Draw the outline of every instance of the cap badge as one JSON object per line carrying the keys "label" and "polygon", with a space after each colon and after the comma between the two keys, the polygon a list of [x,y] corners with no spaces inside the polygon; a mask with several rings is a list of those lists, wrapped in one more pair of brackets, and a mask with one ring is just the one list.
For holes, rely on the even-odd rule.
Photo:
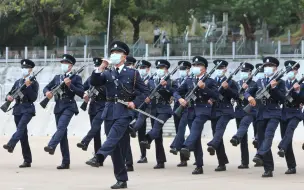
{"label": "cap badge", "polygon": [[63,59],[66,59],[66,57],[63,57]]}
{"label": "cap badge", "polygon": [[289,67],[292,67],[292,65],[293,64],[289,63]]}
{"label": "cap badge", "polygon": [[266,62],[269,62],[269,59],[267,59]]}
{"label": "cap badge", "polygon": [[24,65],[27,63],[24,61],[23,64]]}
{"label": "cap badge", "polygon": [[198,58],[196,58],[195,60],[197,63],[198,59]]}
{"label": "cap badge", "polygon": [[114,47],[115,49],[117,46],[117,44],[115,44]]}

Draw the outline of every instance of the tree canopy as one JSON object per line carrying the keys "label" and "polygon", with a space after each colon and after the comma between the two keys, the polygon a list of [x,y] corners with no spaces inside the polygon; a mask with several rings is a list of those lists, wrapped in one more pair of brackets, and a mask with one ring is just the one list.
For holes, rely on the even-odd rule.
{"label": "tree canopy", "polygon": [[[229,22],[238,25],[242,24],[244,28],[245,34],[248,39],[254,39],[254,33],[256,29],[261,23],[266,22],[269,30],[276,32],[281,28],[294,23],[304,24],[304,0],[196,0],[112,0],[112,5],[110,23],[110,41],[120,36],[124,28],[127,24],[133,26],[133,43],[139,39],[140,30],[145,30],[139,26],[144,21],[148,21],[152,23],[165,22],[176,24],[179,33],[182,34],[189,24],[190,12],[200,21],[209,16],[215,15],[218,20],[222,20],[222,16],[225,11],[229,16]],[[35,46],[42,45],[54,45],[57,38],[63,38],[69,35],[98,35],[102,32],[106,32],[108,17],[108,10],[109,0],[6,0],[0,0],[0,42],[2,45],[13,46],[31,45]]]}

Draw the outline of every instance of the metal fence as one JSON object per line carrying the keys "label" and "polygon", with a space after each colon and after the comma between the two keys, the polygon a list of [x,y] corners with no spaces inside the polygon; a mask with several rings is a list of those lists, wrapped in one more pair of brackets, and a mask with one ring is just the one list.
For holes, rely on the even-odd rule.
{"label": "metal fence", "polygon": [[[257,41],[251,41],[241,40],[237,42],[228,43],[220,42],[214,43],[212,42],[208,43],[204,42],[198,43],[173,43],[163,44],[160,46],[156,46],[152,44],[146,44],[138,43],[130,46],[130,55],[131,55],[139,59],[143,58],[147,60],[153,60],[161,58],[169,60],[176,60],[181,59],[186,60],[191,60],[191,57],[195,55],[201,55],[210,60],[218,58],[237,60],[235,59],[260,59],[262,56],[271,55],[278,58],[304,58],[304,39],[299,44],[291,45],[282,44],[280,41],[268,43],[260,43]],[[107,57],[107,46],[102,47],[100,46],[88,46],[84,45],[83,47],[69,47],[65,46],[61,48],[50,48],[46,47],[40,48],[39,47],[33,48],[28,47],[20,48],[12,48],[6,47],[4,52],[0,59],[0,63],[7,63],[18,62],[23,58],[27,58],[45,64],[59,61],[61,54],[68,53],[76,57],[78,62],[90,62],[93,57]]]}

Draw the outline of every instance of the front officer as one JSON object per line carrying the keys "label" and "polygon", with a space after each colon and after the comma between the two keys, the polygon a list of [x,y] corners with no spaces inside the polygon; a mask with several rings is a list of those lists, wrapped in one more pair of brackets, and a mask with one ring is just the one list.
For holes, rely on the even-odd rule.
{"label": "front officer", "polygon": [[224,60],[215,60],[213,64],[221,64],[216,71],[216,78],[218,89],[221,85],[222,87],[219,92],[223,97],[223,99],[214,102],[214,104],[212,116],[211,123],[213,134],[213,139],[207,143],[208,147],[207,151],[212,155],[214,155],[216,150],[219,166],[214,171],[226,171],[226,166],[229,162],[226,154],[224,145],[223,141],[223,137],[226,127],[228,123],[234,116],[234,111],[233,106],[230,99],[238,99],[238,90],[236,82],[232,80],[226,82],[227,77],[224,75],[227,71],[228,62]]}
{"label": "front officer", "polygon": [[[248,136],[247,132],[249,127],[251,123],[253,123],[254,129],[254,136],[256,133],[256,129],[254,121],[255,121],[256,110],[252,109],[251,113],[247,114],[243,109],[248,104],[248,100],[244,98],[240,97],[237,101],[237,105],[235,109],[235,115],[237,127],[237,132],[232,138],[230,141],[231,142],[233,146],[238,146],[236,145],[241,144],[240,148],[241,150],[241,165],[238,166],[238,169],[248,169],[249,167],[249,159],[248,140]],[[238,81],[239,89],[244,89],[245,91],[249,88],[253,88],[257,89],[257,85],[255,81],[251,80],[248,84],[246,82],[251,75],[254,68],[253,64],[248,63],[244,63],[243,67],[240,74],[241,79],[242,80]]]}
{"label": "front officer", "polygon": [[[271,148],[275,132],[279,124],[282,115],[282,111],[279,105],[285,102],[285,97],[286,91],[285,86],[285,82],[282,80],[277,81],[272,78],[277,70],[278,65],[279,67],[279,62],[276,58],[272,57],[265,57],[263,60],[264,64],[264,68],[265,78],[257,81],[257,85],[259,90],[265,88],[269,83],[271,86],[269,92],[270,96],[268,99],[264,98],[261,104],[258,105],[257,112],[257,117],[258,141],[259,147],[257,153],[252,161],[260,164],[264,164],[264,169],[265,171],[262,177],[272,177],[273,175],[274,165]],[[256,102],[250,89],[245,94],[245,98],[249,101],[251,106],[256,106]]]}
{"label": "front officer", "polygon": [[[177,87],[175,83],[172,79],[164,80],[164,77],[168,74],[168,70],[170,67],[170,63],[166,60],[156,60],[155,64],[156,64],[158,78],[153,81],[149,81],[148,87],[151,89],[157,87],[158,84],[161,84],[161,88],[157,91],[160,95],[159,97],[151,100],[147,97],[145,101],[148,104],[152,103],[152,107],[156,107],[156,117],[166,122],[172,115],[172,109],[170,105],[171,101],[171,98]],[[152,124],[152,128],[146,135],[145,140],[140,143],[147,149],[150,149],[150,145],[154,139],[155,140],[156,158],[157,164],[153,169],[161,169],[165,168],[166,157],[163,145],[163,126],[165,125],[155,121]]]}
{"label": "front officer", "polygon": [[[106,90],[104,86],[94,86],[90,85],[91,76],[85,81],[84,86],[84,88],[85,92],[83,97],[86,102],[90,102],[88,113],[90,118],[91,128],[88,132],[86,136],[84,137],[80,143],[77,143],[77,147],[81,148],[82,150],[86,151],[91,140],[94,139],[94,149],[95,155],[101,146],[101,126],[103,122],[101,116],[105,106],[106,98],[106,94],[105,90]],[[95,69],[98,69],[102,62],[109,62],[109,60],[102,58],[93,58],[94,65]],[[93,90],[97,92],[96,94],[95,94],[91,97],[88,96],[89,94],[88,90]],[[87,165],[93,158],[86,162]],[[100,163],[101,166],[104,163]]]}
{"label": "front officer", "polygon": [[[303,115],[300,106],[304,101],[304,84],[299,84],[296,78],[300,65],[297,65],[294,69],[287,74],[287,79],[285,83],[287,90],[290,90],[289,94],[293,99],[291,102],[286,99],[282,112],[282,119],[280,123],[280,126],[282,139],[278,146],[279,150],[278,155],[281,157],[285,157],[287,164],[288,169],[284,174],[296,174],[296,162],[292,146],[292,142],[294,131],[297,127],[299,123],[303,118]],[[286,68],[291,67],[298,62],[292,61],[286,61],[284,64]]]}
{"label": "front officer", "polygon": [[[102,117],[105,123],[105,131],[107,135],[107,139],[97,153],[97,158],[89,164],[94,167],[99,167],[99,162],[103,162],[107,156],[111,155],[112,160],[114,167],[114,172],[117,182],[117,183],[110,187],[113,189],[118,189],[127,188],[128,174],[125,165],[126,152],[128,148],[128,128],[133,116],[132,109],[136,108],[144,101],[144,97],[148,96],[149,92],[148,88],[141,79],[139,73],[135,69],[131,69],[125,66],[126,57],[129,53],[129,48],[125,43],[118,41],[114,41],[111,45],[111,52],[110,61],[114,66],[112,70],[104,70],[108,65],[102,63],[98,70],[93,72],[91,78],[91,85],[98,86],[105,85],[106,89],[107,101]],[[128,103],[128,107],[116,101],[118,100],[122,100]],[[134,96],[136,91],[143,96]]]}
{"label": "front officer", "polygon": [[31,150],[29,144],[27,130],[27,126],[30,121],[35,114],[35,107],[33,103],[36,101],[38,95],[39,85],[36,79],[32,82],[29,79],[30,76],[35,65],[33,61],[24,58],[21,62],[22,74],[22,78],[17,80],[10,91],[7,96],[7,100],[11,102],[14,100],[12,96],[13,91],[19,88],[24,84],[26,85],[22,92],[24,96],[21,100],[20,98],[15,99],[16,103],[13,108],[13,113],[16,126],[17,130],[13,135],[7,144],[2,147],[8,151],[8,152],[12,153],[15,147],[19,140],[20,140],[24,162],[18,167],[22,168],[31,167],[32,159]]}
{"label": "front officer", "polygon": [[56,168],[59,169],[70,169],[70,157],[68,141],[67,134],[67,128],[74,114],[76,115],[79,113],[77,105],[75,99],[75,95],[76,95],[82,98],[84,93],[84,90],[82,82],[82,78],[78,75],[74,76],[71,80],[68,76],[71,74],[73,66],[76,62],[75,58],[68,54],[64,54],[61,62],[61,66],[62,74],[56,75],[50,83],[43,89],[43,92],[50,100],[53,96],[51,89],[59,85],[63,80],[65,84],[62,90],[64,94],[55,96],[55,103],[54,111],[56,122],[57,129],[53,136],[46,147],[43,149],[51,155],[53,155],[58,144],[60,143],[61,150],[63,159],[61,165]]}
{"label": "front officer", "polygon": [[[186,108],[185,112],[181,116],[177,116],[176,114],[173,115],[176,134],[175,138],[170,146],[171,149],[170,152],[177,155],[177,151],[180,150],[185,140],[184,137],[187,124],[191,129],[191,125],[194,118],[193,108],[193,106],[191,111],[191,108]],[[189,79],[191,64],[190,62],[186,61],[180,61],[179,60],[178,65],[180,65],[179,74],[179,78],[176,79],[176,81],[178,88]],[[183,154],[180,154],[180,163],[176,166],[179,167],[186,167],[188,159],[183,156]],[[179,101],[175,98],[175,101],[173,109],[173,113],[175,113],[175,111],[180,105]],[[186,94],[179,94],[183,97],[184,99]],[[187,111],[189,110],[190,112]]]}

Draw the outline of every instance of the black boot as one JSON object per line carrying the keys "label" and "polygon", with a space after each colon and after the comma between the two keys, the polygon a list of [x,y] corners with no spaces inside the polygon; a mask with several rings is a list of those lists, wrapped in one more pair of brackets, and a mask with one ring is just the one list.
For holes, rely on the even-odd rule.
{"label": "black boot", "polygon": [[86,164],[91,166],[94,167],[99,167],[100,166],[100,162],[102,162],[96,157],[98,156],[94,156],[91,160],[87,161]]}
{"label": "black boot", "polygon": [[197,169],[196,167],[192,173],[194,175],[203,174],[203,168],[201,167],[197,167]]}
{"label": "black boot", "polygon": [[141,141],[140,144],[141,145],[145,148],[148,149],[150,149],[150,144],[146,139],[145,141]]}
{"label": "black boot", "polygon": [[127,165],[126,168],[127,172],[131,172],[135,170],[134,169],[133,165]]}
{"label": "black boot", "polygon": [[190,150],[187,148],[183,148],[180,150],[180,154],[184,156],[183,157],[187,160],[189,160],[190,156]]}
{"label": "black boot", "polygon": [[249,168],[248,164],[241,164],[239,167],[238,165],[238,169],[249,169]]}
{"label": "black boot", "polygon": [[253,157],[253,162],[257,163],[255,164],[263,165],[263,161],[261,156],[257,154],[258,155],[255,155],[254,159]]}
{"label": "black boot", "polygon": [[211,156],[215,155],[215,150],[212,146],[208,146],[207,150]]}
{"label": "black boot", "polygon": [[82,142],[78,143],[77,142],[77,147],[82,149],[83,151],[87,151],[88,147],[88,145],[87,145]]}
{"label": "black boot", "polygon": [[164,169],[165,168],[165,164],[163,163],[157,163],[157,165],[153,167],[155,168],[153,169]]}
{"label": "black boot", "polygon": [[278,155],[283,158],[284,158],[285,154],[285,151],[282,149],[281,148],[278,152]]}
{"label": "black boot", "polygon": [[214,170],[217,171],[226,171],[226,166],[224,165],[220,165]]}
{"label": "black boot", "polygon": [[59,170],[66,169],[70,169],[70,165],[68,164],[62,164],[56,168]]}
{"label": "black boot", "polygon": [[111,185],[111,189],[123,189],[127,188],[127,182],[121,181],[117,181],[117,183],[112,186]]}
{"label": "black boot", "polygon": [[24,168],[31,167],[31,163],[24,162],[18,167],[20,168]]}
{"label": "black boot", "polygon": [[176,148],[171,148],[170,151],[170,153],[174,154],[172,155],[177,155],[178,151]]}
{"label": "black boot", "polygon": [[148,163],[147,158],[146,157],[142,157],[136,162],[139,163]]}
{"label": "black boot", "polygon": [[7,144],[3,145],[3,148],[7,150],[9,153],[13,153],[14,148]]}
{"label": "black boot", "polygon": [[272,177],[273,177],[273,175],[272,171],[265,171],[262,175],[263,178]]}
{"label": "black boot", "polygon": [[289,174],[296,174],[296,168],[290,168],[284,173],[288,175]]}
{"label": "black boot", "polygon": [[238,146],[239,142],[237,138],[235,137],[233,137],[230,141],[230,143],[234,146]]}
{"label": "black boot", "polygon": [[47,147],[44,147],[44,151],[49,153],[50,155],[54,155],[55,149],[49,146],[45,146]]}
{"label": "black boot", "polygon": [[187,161],[182,161],[176,166],[179,167],[187,167]]}

